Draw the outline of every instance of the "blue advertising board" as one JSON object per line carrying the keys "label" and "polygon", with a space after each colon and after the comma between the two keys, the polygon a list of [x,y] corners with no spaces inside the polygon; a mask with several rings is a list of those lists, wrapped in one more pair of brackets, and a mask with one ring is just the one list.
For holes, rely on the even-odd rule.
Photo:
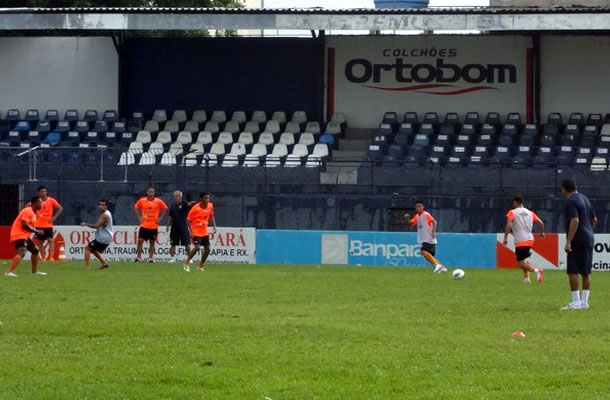
{"label": "blue advertising board", "polygon": [[[416,234],[412,232],[366,232],[257,230],[257,263],[304,264],[329,264],[375,266],[428,266],[427,261],[421,256]],[[445,266],[465,268],[496,268],[496,234],[463,234],[439,233],[436,256]]]}

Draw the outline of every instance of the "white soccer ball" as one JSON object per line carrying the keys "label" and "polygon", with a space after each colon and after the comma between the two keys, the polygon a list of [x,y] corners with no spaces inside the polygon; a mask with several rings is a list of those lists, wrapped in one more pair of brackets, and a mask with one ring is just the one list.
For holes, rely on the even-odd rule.
{"label": "white soccer ball", "polygon": [[453,279],[460,280],[464,278],[465,274],[464,270],[460,269],[455,269],[452,273],[452,275]]}

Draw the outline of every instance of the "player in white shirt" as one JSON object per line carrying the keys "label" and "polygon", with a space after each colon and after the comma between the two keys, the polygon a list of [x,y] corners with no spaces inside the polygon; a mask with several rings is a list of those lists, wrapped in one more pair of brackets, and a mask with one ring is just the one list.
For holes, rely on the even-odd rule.
{"label": "player in white shirt", "polygon": [[422,201],[416,201],[415,207],[416,213],[412,218],[408,212],[404,216],[411,227],[412,226],[417,226],[417,241],[421,246],[420,252],[423,257],[434,266],[434,272],[439,273],[446,272],[447,268],[442,265],[435,257],[435,253],[437,241],[436,236],[436,230],[437,222],[431,214],[424,210],[424,205]]}
{"label": "player in white shirt", "polygon": [[537,280],[540,285],[543,281],[543,269],[537,268],[527,260],[531,255],[531,249],[534,243],[534,236],[532,232],[534,223],[540,225],[540,236],[544,238],[544,225],[541,219],[532,211],[523,206],[523,198],[516,195],[513,199],[513,209],[506,214],[507,220],[505,227],[503,245],[508,245],[508,235],[512,233],[515,245],[515,252],[518,265],[524,272],[524,283],[531,283],[529,276],[529,272],[535,272],[537,276]]}

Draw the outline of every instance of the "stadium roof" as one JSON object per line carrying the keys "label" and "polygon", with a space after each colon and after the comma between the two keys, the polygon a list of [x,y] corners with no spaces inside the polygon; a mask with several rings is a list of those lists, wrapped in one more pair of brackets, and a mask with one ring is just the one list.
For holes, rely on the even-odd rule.
{"label": "stadium roof", "polygon": [[495,31],[610,31],[610,7],[580,7],[524,8],[499,7],[390,9],[328,9],[318,8],[294,9],[199,8],[10,8],[0,9],[0,31],[50,31],[82,31],[167,30],[230,29],[309,30],[472,30]]}

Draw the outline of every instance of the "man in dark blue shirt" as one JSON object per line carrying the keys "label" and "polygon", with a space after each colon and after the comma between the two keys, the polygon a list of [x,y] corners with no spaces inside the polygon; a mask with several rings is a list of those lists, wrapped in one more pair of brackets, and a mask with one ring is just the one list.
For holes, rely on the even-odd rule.
{"label": "man in dark blue shirt", "polygon": [[[571,303],[561,309],[564,310],[589,309],[590,274],[592,269],[592,263],[594,240],[594,229],[597,223],[597,217],[590,201],[586,196],[578,192],[575,181],[571,179],[566,179],[562,182],[561,191],[563,196],[567,198],[565,203],[566,239],[565,250],[567,254],[567,269],[572,297]],[[579,274],[582,278],[582,297],[579,296]]]}
{"label": "man in dark blue shirt", "polygon": [[190,234],[186,220],[190,207],[197,202],[186,203],[183,199],[183,195],[181,191],[175,191],[173,197],[174,197],[174,201],[169,209],[169,214],[167,229],[171,227],[170,236],[170,242],[171,246],[170,251],[171,258],[170,263],[176,262],[176,246],[182,245],[185,246],[186,254],[190,254]]}

